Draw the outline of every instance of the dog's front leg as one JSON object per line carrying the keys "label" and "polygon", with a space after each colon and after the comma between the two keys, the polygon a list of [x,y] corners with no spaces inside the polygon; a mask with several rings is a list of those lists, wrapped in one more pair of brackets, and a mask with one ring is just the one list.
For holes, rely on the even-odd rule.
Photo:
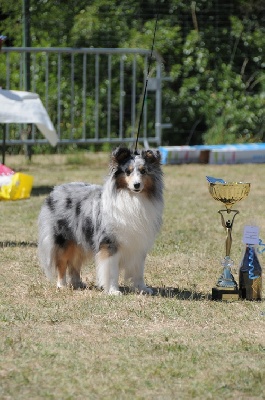
{"label": "dog's front leg", "polygon": [[146,286],[144,279],[144,275],[145,261],[146,255],[140,257],[135,260],[135,267],[133,270],[133,275],[131,278],[135,290],[138,290],[140,293],[145,294],[150,294],[150,296],[153,292],[152,289]]}
{"label": "dog's front leg", "polygon": [[119,295],[121,294],[118,283],[119,277],[119,265],[120,257],[118,252],[112,255],[106,254],[105,251],[100,250],[96,256],[97,280],[97,287],[103,287],[105,292],[112,295]]}

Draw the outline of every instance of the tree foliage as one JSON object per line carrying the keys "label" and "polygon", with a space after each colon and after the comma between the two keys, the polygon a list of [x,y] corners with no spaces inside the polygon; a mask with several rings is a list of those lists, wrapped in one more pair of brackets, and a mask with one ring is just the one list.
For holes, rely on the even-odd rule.
{"label": "tree foliage", "polygon": [[[265,0],[237,0],[233,1],[209,0],[200,0],[189,2],[178,0],[130,0],[126,1],[116,0],[32,0],[30,9],[31,41],[33,47],[102,47],[151,48],[156,15],[158,14],[158,22],[155,46],[156,51],[160,53],[163,59],[164,76],[172,80],[164,82],[163,93],[163,122],[171,122],[172,129],[164,130],[163,143],[176,144],[250,142],[264,141],[265,124]],[[12,0],[2,0],[0,6],[1,34],[8,36],[7,46],[22,46],[22,3]]]}

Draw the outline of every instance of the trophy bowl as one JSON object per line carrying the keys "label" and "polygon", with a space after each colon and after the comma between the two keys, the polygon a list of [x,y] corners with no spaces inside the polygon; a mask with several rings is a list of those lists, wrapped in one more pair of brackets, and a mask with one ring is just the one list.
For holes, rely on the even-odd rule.
{"label": "trophy bowl", "polygon": [[209,191],[211,195],[214,199],[219,201],[223,203],[226,207],[228,213],[229,213],[234,204],[247,197],[250,191],[250,183],[238,182],[229,182],[223,183],[217,182],[215,183],[209,183]]}

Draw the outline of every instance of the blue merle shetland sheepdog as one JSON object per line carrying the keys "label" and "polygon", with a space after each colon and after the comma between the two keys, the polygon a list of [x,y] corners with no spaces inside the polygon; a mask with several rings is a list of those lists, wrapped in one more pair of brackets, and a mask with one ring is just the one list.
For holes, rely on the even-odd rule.
{"label": "blue merle shetland sheepdog", "polygon": [[152,290],[145,285],[144,278],[144,266],[147,253],[151,248],[160,229],[162,221],[163,203],[163,176],[160,163],[160,151],[144,150],[134,152],[124,147],[118,147],[111,153],[110,169],[109,174],[103,186],[78,182],[56,186],[46,199],[39,216],[39,233],[38,252],[41,265],[48,279],[57,278],[57,287],[62,288],[68,284],[74,288],[80,288],[85,287],[80,274],[82,265],[86,262],[89,257],[94,256],[97,274],[97,285],[110,294],[120,294],[119,285],[119,271],[124,269],[124,277],[134,289],[144,293],[152,294]]}

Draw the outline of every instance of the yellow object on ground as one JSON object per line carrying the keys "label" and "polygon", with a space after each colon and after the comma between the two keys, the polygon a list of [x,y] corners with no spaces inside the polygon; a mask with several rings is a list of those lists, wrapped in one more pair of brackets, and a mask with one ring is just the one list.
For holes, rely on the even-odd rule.
{"label": "yellow object on ground", "polygon": [[29,198],[32,188],[33,182],[33,178],[32,176],[20,173],[14,173],[16,174],[12,175],[11,181],[9,184],[3,185],[0,187],[0,200],[16,200]]}

